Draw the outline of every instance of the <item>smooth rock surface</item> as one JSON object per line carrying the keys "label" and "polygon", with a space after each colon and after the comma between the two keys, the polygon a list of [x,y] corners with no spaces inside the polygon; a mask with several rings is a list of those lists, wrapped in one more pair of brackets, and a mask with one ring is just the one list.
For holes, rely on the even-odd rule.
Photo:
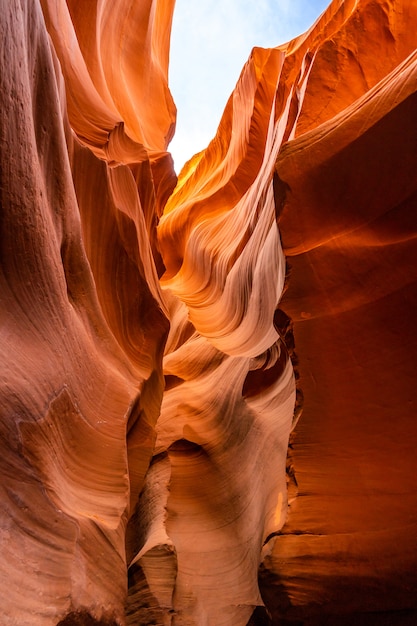
{"label": "smooth rock surface", "polygon": [[417,5],[411,0],[335,0],[306,34],[273,49],[253,49],[230,98],[213,141],[176,175],[168,148],[175,129],[175,108],[168,86],[169,39],[174,1],[91,0],[2,0],[0,4],[1,198],[0,249],[0,491],[0,623],[5,626],[117,626],[147,624],[187,626],[414,624],[417,618],[417,516],[415,391],[417,280],[416,269],[417,129]]}

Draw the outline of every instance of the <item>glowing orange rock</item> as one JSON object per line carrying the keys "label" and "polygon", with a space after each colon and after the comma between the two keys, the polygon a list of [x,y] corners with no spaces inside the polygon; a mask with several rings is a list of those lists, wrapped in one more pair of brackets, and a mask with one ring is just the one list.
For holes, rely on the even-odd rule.
{"label": "glowing orange rock", "polygon": [[138,3],[127,0],[115,2],[90,3],[87,8],[74,0],[54,2],[42,0],[46,23],[59,59],[66,83],[66,98],[71,126],[81,140],[85,141],[95,153],[110,162],[137,162],[165,151],[174,131],[175,123],[175,108],[167,84],[170,31],[174,2],[170,0],[148,0]]}
{"label": "glowing orange rock", "polygon": [[[263,604],[257,585],[257,571],[265,541],[283,525],[286,512],[286,451],[295,405],[295,383],[291,361],[273,320],[284,287],[285,267],[275,216],[273,185],[273,171],[283,127],[275,120],[275,96],[284,55],[280,51],[255,49],[227,106],[216,138],[205,152],[193,158],[168,201],[158,231],[166,273],[161,282],[170,308],[171,329],[165,350],[164,367],[167,383],[157,427],[154,468],[168,466],[170,474],[164,491],[159,483],[150,482],[145,502],[152,498],[166,513],[150,526],[146,550],[142,547],[130,566],[137,578],[136,589],[142,584],[138,568],[142,569],[161,608],[173,612],[178,623],[246,624],[255,607]],[[139,499],[138,531],[143,524],[147,505]],[[158,577],[151,571],[155,572],[176,571],[176,575]]]}
{"label": "glowing orange rock", "polygon": [[[417,63],[414,36],[417,7],[409,1],[335,0],[308,33],[272,50],[254,49],[228,102],[217,133],[207,149],[189,160],[177,180],[167,148],[175,126],[175,109],[167,84],[169,37],[173,6],[171,0],[96,2],[42,0],[4,5],[0,20],[2,129],[1,134],[1,427],[0,602],[4,626],[163,624],[233,626],[255,623],[264,601],[275,620],[320,620],[327,614],[413,608],[416,567],[410,537],[415,536],[414,405],[416,279],[414,267],[417,139],[415,128]],[[288,462],[286,458],[290,431],[301,407],[295,384],[292,321],[294,322],[306,405]],[[292,500],[287,524],[287,462]],[[263,559],[262,594],[258,590],[258,568]],[[286,256],[293,267],[289,282]]]}
{"label": "glowing orange rock", "polygon": [[[320,45],[307,53],[314,58],[299,107],[295,130],[278,155],[276,195],[280,209],[279,227],[291,268],[291,278],[282,306],[293,318],[305,406],[290,455],[301,498],[293,500],[289,519],[266,562],[261,589],[275,621],[307,618],[319,624],[350,612],[349,620],[361,624],[380,623],[386,610],[395,625],[415,621],[416,605],[410,598],[417,588],[415,551],[409,543],[417,528],[414,453],[409,443],[417,433],[413,417],[416,340],[414,325],[417,297],[414,263],[417,224],[415,219],[417,134],[415,130],[416,94],[416,69],[415,38],[406,26],[417,20],[417,7],[411,2],[392,3],[358,2],[349,13],[345,4],[334,3],[301,45],[316,37]],[[339,28],[327,39],[322,35],[342,15]],[[302,47],[292,44],[296,56]]]}
{"label": "glowing orange rock", "polygon": [[[160,264],[154,229],[158,204],[175,181],[171,161],[164,151],[173,120],[173,106],[157,112],[167,123],[147,121],[146,147],[121,130],[121,116],[112,109],[99,67],[89,75],[65,2],[43,4],[52,35],[60,27],[56,50],[50,44],[39,3],[9,3],[1,13],[2,66],[2,233],[1,237],[2,353],[2,491],[1,536],[2,540],[1,597],[2,624],[55,624],[69,615],[65,623],[91,619],[124,623],[126,588],[125,532],[131,506],[136,503],[153,451],[163,386],[161,355],[169,325],[161,298],[153,255]],[[167,57],[168,43],[160,35],[169,28],[169,15],[157,11],[152,29],[160,44],[160,58]],[[153,73],[162,98],[169,104],[163,70]],[[127,119],[130,102],[120,105]],[[22,578],[25,571],[28,577],[22,595]],[[99,161],[94,154],[107,157],[109,162]],[[106,22],[93,31],[99,35]],[[152,168],[158,173],[153,185]]]}

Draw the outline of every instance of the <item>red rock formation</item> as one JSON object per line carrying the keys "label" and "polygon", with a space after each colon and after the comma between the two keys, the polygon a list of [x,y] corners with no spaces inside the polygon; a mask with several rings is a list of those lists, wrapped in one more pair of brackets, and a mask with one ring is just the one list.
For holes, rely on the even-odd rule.
{"label": "red rock formation", "polygon": [[[159,260],[155,237],[155,222],[158,204],[175,177],[164,149],[174,119],[163,69],[168,47],[169,12],[152,9],[153,58],[158,66],[150,82],[144,75],[153,68],[147,63],[143,76],[160,104],[144,111],[145,136],[130,128],[139,118],[127,113],[134,106],[117,92],[121,81],[104,77],[107,65],[98,66],[92,53],[81,49],[87,34],[78,29],[77,14],[71,19],[65,2],[43,4],[54,47],[48,36],[41,8],[37,2],[3,2],[1,18],[2,176],[1,274],[2,320],[2,424],[2,524],[1,612],[3,624],[56,624],[67,615],[87,614],[110,623],[124,623],[126,582],[125,534],[129,513],[141,490],[153,452],[156,425],[163,389],[162,352],[169,326],[152,254]],[[126,36],[125,19],[132,6],[128,2],[120,8],[120,21],[112,20],[112,42]],[[109,6],[97,15],[97,29],[91,19],[81,22],[100,36],[109,29]],[[132,70],[125,58],[123,83],[128,91]],[[140,54],[137,41],[130,44]]]}
{"label": "red rock formation", "polygon": [[[416,618],[416,557],[415,542],[417,515],[415,458],[413,447],[417,429],[414,422],[416,337],[414,326],[417,293],[414,263],[416,224],[415,218],[417,138],[415,130],[417,58],[414,49],[417,41],[407,25],[417,20],[417,7],[411,2],[378,3],[362,1],[344,20],[339,31],[318,48],[293,139],[283,146],[276,162],[282,211],[279,223],[285,251],[292,267],[289,288],[282,305],[293,319],[305,405],[291,454],[298,484],[298,496],[291,507],[288,521],[266,566],[278,575],[273,584],[278,598],[266,583],[264,600],[274,608],[274,615],[294,620],[309,618],[308,624],[332,623],[413,624]],[[318,84],[326,85],[329,66],[338,68],[338,82],[330,91],[326,108],[314,95]]]}
{"label": "red rock formation", "polygon": [[[185,166],[177,182],[167,148],[175,123],[175,108],[167,86],[169,39],[173,2],[163,0],[100,2],[13,0],[2,5],[0,24],[1,136],[1,451],[1,623],[7,626],[50,626],[58,624],[157,624],[233,626],[266,622],[263,600],[276,623],[384,624],[384,612],[397,610],[401,624],[416,606],[416,511],[414,449],[414,390],[416,276],[413,268],[417,153],[415,86],[417,74],[414,28],[417,12],[411,0],[335,0],[308,33],[274,50],[254,49],[229,100],[214,140]],[[291,503],[287,520],[286,455],[293,414],[300,415],[294,377],[293,326],[306,405],[287,461]],[[292,266],[288,283],[285,255]],[[261,560],[261,592],[256,577]]]}

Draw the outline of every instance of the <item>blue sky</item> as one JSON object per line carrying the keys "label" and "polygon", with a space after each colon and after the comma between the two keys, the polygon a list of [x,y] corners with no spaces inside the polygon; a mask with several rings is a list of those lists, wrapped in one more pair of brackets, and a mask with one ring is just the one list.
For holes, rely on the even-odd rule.
{"label": "blue sky", "polygon": [[206,147],[214,135],[227,100],[235,85],[242,68],[254,46],[271,47],[284,43],[308,29],[327,6],[331,0],[176,0],[171,40],[169,85],[178,109],[176,134],[169,148],[173,155],[177,173],[192,155]]}

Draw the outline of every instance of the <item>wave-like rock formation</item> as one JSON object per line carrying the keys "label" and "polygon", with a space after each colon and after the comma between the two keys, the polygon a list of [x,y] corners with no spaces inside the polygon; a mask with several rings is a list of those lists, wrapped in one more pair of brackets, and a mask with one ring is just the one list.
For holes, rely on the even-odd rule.
{"label": "wave-like rock formation", "polygon": [[[107,625],[244,626],[250,624],[357,624],[414,623],[416,588],[415,382],[417,278],[413,263],[417,228],[416,40],[417,6],[410,0],[335,0],[307,33],[275,49],[254,49],[228,102],[213,142],[185,165],[177,181],[168,147],[175,128],[175,108],[167,83],[170,31],[174,0],[91,0],[2,0],[0,21],[1,177],[0,286],[1,342],[0,621],[3,626]],[[302,392],[306,399],[301,421]]]}

